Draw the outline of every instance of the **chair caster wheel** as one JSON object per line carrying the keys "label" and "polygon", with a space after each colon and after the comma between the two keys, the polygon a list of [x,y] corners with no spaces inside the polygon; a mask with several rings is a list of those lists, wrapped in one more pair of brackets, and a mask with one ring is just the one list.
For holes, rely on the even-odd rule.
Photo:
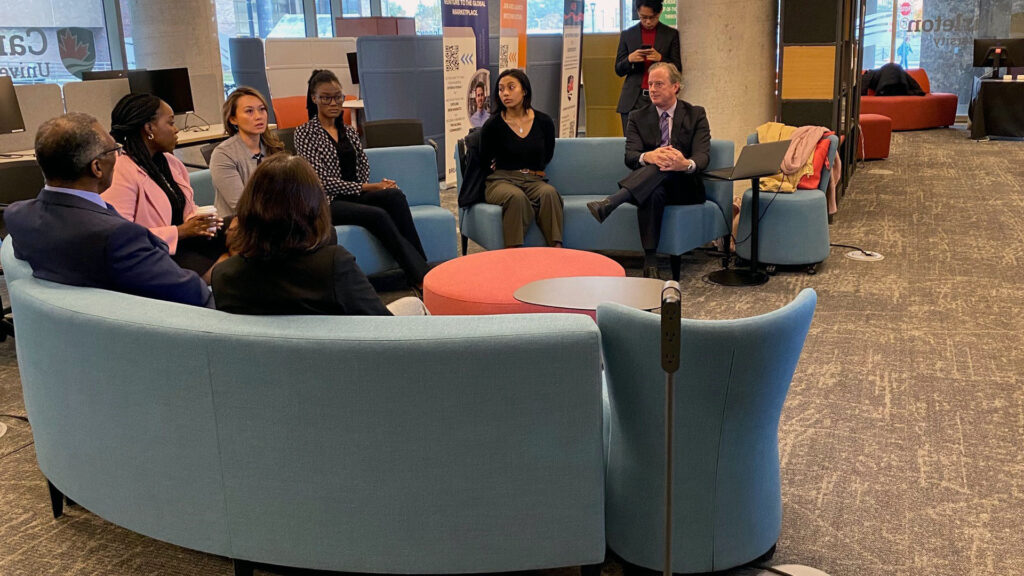
{"label": "chair caster wheel", "polygon": [[770,265],[766,266],[766,272],[769,276],[773,276],[776,275],[777,271],[776,265]]}
{"label": "chair caster wheel", "polygon": [[811,265],[813,266],[810,266],[805,270],[806,274],[811,275],[815,275],[817,272],[816,265]]}

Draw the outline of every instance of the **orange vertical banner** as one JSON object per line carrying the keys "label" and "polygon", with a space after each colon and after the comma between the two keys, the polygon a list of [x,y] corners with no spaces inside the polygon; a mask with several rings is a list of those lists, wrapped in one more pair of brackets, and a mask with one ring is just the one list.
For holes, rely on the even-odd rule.
{"label": "orange vertical banner", "polygon": [[516,68],[525,70],[526,66],[527,40],[527,0],[500,0],[500,30],[498,68],[499,73],[505,69]]}

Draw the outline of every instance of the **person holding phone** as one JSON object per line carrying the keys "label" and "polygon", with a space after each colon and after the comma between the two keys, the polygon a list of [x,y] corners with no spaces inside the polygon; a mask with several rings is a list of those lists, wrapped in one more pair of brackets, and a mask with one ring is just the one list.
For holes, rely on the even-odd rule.
{"label": "person holding phone", "polygon": [[634,0],[639,23],[621,32],[615,65],[616,75],[625,77],[617,108],[622,120],[623,131],[625,135],[629,113],[650,104],[648,80],[648,70],[653,63],[662,62],[674,64],[677,70],[681,70],[680,44],[678,31],[660,22],[659,18],[663,8],[663,0]]}

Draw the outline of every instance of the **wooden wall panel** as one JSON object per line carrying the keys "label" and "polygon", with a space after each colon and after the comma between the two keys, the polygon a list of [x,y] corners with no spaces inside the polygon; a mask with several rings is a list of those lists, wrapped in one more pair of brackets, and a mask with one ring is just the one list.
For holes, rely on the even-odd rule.
{"label": "wooden wall panel", "polygon": [[615,57],[619,39],[619,34],[583,34],[582,62],[586,109],[586,131],[588,137],[603,137],[622,136],[621,120],[616,108],[624,79],[616,75],[614,69]]}
{"label": "wooden wall panel", "polygon": [[832,99],[834,94],[836,46],[783,46],[782,81],[782,99],[819,100]]}

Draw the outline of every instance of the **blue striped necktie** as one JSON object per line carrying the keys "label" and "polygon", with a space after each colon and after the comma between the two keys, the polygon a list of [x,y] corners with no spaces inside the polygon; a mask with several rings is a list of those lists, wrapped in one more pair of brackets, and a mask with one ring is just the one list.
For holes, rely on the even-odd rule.
{"label": "blue striped necktie", "polygon": [[660,120],[661,146],[665,146],[669,145],[669,116],[667,111],[662,113]]}

